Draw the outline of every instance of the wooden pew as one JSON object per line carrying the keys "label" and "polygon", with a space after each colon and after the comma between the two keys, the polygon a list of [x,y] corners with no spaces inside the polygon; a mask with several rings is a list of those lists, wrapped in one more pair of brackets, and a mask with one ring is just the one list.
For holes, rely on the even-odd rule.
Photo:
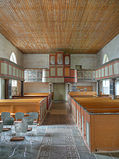
{"label": "wooden pew", "polygon": [[24,96],[35,96],[46,97],[47,99],[47,109],[50,109],[52,103],[53,95],[52,93],[24,93]]}
{"label": "wooden pew", "polygon": [[119,137],[119,99],[114,100],[108,99],[110,98],[92,97],[85,98],[77,97],[72,97],[70,96],[71,105],[72,109],[72,113],[74,120],[76,123],[80,131],[87,146],[91,152],[113,151],[119,151],[119,140],[117,140]]}
{"label": "wooden pew", "polygon": [[119,100],[113,100],[105,98],[104,100],[104,97],[101,101],[101,98],[90,99],[86,98],[85,100],[83,99],[81,99],[73,98],[80,103],[80,105],[84,107],[88,112],[95,113],[118,113],[119,111]]}
{"label": "wooden pew", "polygon": [[77,90],[81,90],[85,91],[86,88],[87,90],[88,91],[93,91],[93,87],[91,86],[77,86],[76,88]]}
{"label": "wooden pew", "polygon": [[47,112],[47,102],[46,98],[41,98],[35,99],[36,98],[32,99],[8,99],[0,100],[0,113],[3,112],[9,112],[13,115],[15,115],[16,112],[21,112],[25,113],[32,112],[38,112],[39,114],[39,122],[41,123],[44,119]]}
{"label": "wooden pew", "polygon": [[47,110],[50,109],[52,102],[52,93],[24,93],[24,96],[23,97],[19,96],[13,96],[13,99],[32,99],[37,98],[46,97],[47,99]]}
{"label": "wooden pew", "polygon": [[71,97],[75,97],[73,96],[77,97],[82,96],[95,97],[97,96],[97,93],[94,91],[78,92],[78,91],[76,92],[69,92],[69,94]]}

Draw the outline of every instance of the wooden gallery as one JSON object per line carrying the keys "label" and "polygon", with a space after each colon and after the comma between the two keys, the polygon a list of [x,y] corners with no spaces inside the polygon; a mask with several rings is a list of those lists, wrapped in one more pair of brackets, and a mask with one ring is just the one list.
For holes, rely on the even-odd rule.
{"label": "wooden gallery", "polygon": [[105,159],[115,159],[119,158],[119,1],[117,0],[0,0],[0,159],[47,159]]}

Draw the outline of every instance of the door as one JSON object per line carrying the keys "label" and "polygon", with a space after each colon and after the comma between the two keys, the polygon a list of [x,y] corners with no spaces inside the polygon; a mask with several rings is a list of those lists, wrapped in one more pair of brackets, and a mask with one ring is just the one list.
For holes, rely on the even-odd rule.
{"label": "door", "polygon": [[59,84],[53,84],[54,94],[54,100],[57,101],[64,101],[65,99],[65,84],[61,84],[57,83]]}

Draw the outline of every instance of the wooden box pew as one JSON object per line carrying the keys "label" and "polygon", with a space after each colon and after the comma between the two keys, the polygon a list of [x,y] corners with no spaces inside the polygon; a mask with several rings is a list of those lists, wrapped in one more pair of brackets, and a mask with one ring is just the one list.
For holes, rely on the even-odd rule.
{"label": "wooden box pew", "polygon": [[31,99],[44,97],[45,98],[46,96],[47,100],[47,110],[50,109],[52,102],[52,93],[24,93],[24,96],[23,97],[19,96],[13,96],[13,99]]}
{"label": "wooden box pew", "polygon": [[[86,98],[87,97],[91,97],[95,98],[97,96],[96,93],[97,92],[91,91],[89,91],[85,92],[69,92],[68,97],[68,102],[70,107],[72,102],[70,101],[72,100],[71,97],[81,97],[82,99],[82,97]],[[69,108],[72,109],[72,107]]]}
{"label": "wooden box pew", "polygon": [[[74,97],[72,98],[69,94],[68,100],[70,107],[71,110],[73,115],[73,119],[74,119],[76,123],[77,121],[77,117],[78,119],[77,115],[78,113],[76,109],[77,109],[76,105],[73,99],[75,99],[78,103],[80,100],[80,104],[84,105],[82,106],[84,107],[89,105],[90,102],[92,107],[95,100],[97,102],[93,105],[95,106],[96,105],[97,106],[98,101],[99,103],[99,105],[104,105],[104,103],[105,101],[107,105],[107,101],[111,101],[109,102],[113,101],[110,99],[98,97],[87,97],[89,98],[85,97],[86,98],[78,97]],[[115,102],[117,101],[116,99]]]}
{"label": "wooden box pew", "polygon": [[112,98],[112,95],[101,94],[100,97],[108,98]]}
{"label": "wooden box pew", "polygon": [[14,116],[16,112],[22,112],[26,114],[26,113],[31,112],[38,112],[39,114],[39,124],[40,122],[41,124],[44,119],[46,114],[47,106],[47,102],[46,98],[41,98],[37,99],[10,99],[0,100],[0,113],[5,112],[9,112]]}
{"label": "wooden box pew", "polygon": [[[112,99],[104,97],[84,97],[86,98],[79,97],[81,98],[77,97],[73,97],[76,99],[81,101],[79,102],[83,101],[81,102],[85,101],[83,102],[87,101],[90,102],[97,101],[101,101],[99,102],[104,101],[102,102],[107,101],[112,101],[112,100]],[[113,100],[114,101],[116,102],[117,101],[118,103],[119,100]]]}
{"label": "wooden box pew", "polygon": [[52,98],[53,94],[51,93],[24,93],[24,96],[35,96],[46,97],[47,99],[47,109],[50,109],[52,102]]}
{"label": "wooden box pew", "polygon": [[[112,113],[110,112],[116,113],[119,109],[119,100],[115,100],[107,99],[109,100],[105,99],[107,98],[100,100],[100,98],[84,98],[86,99],[82,98],[74,97],[75,100],[79,103],[81,103],[79,104],[88,111],[92,112],[93,113]],[[75,111],[73,114],[75,114],[76,110]],[[76,109],[76,105],[75,103],[75,107]]]}
{"label": "wooden box pew", "polygon": [[72,97],[87,96],[92,97],[96,97],[97,95],[98,94],[94,91],[91,91],[81,92],[76,91],[78,92],[69,92],[69,95]]}
{"label": "wooden box pew", "polygon": [[[85,98],[80,98],[82,97],[78,98],[80,97],[73,97],[73,99],[70,95],[70,110],[71,110],[74,121],[77,123],[78,119],[78,115],[77,108],[76,100],[75,102],[76,98],[78,100],[83,99],[81,100],[85,101]],[[87,97],[86,99],[88,99]],[[91,99],[92,99],[92,98],[91,97]],[[96,98],[95,97],[95,99],[96,99]],[[75,99],[75,100],[74,100],[74,99]]]}
{"label": "wooden box pew", "polygon": [[[90,101],[90,105],[86,100],[86,104],[85,102],[81,103],[80,101],[81,97],[77,100],[73,98],[72,99],[74,106],[75,104],[76,112],[75,110],[76,114],[75,114],[77,121],[76,119],[76,123],[80,131],[87,146],[91,152],[115,151],[119,151],[119,125],[119,100],[107,100],[107,103],[105,100],[100,102],[101,101],[96,102],[96,98],[95,101],[93,98],[92,104]],[[86,105],[83,104],[85,103]]]}
{"label": "wooden box pew", "polygon": [[93,99],[91,98],[88,99],[88,98],[84,100],[85,99],[79,98],[74,97],[75,100],[80,103],[80,106],[81,104],[84,108],[88,109],[92,108],[101,109],[99,108],[103,109],[102,108],[106,109],[107,107],[107,109],[111,108],[115,109],[113,108],[119,108],[119,100],[117,100],[105,99],[101,100],[98,98]]}
{"label": "wooden box pew", "polygon": [[108,99],[110,100],[102,99],[104,100],[99,100],[99,98],[91,99],[93,98],[88,98],[85,100],[81,98],[75,98],[77,97],[73,98],[79,103],[81,103],[79,104],[88,111],[92,112],[93,113],[117,113],[119,110],[119,100],[112,100]]}
{"label": "wooden box pew", "polygon": [[48,93],[24,93],[24,96],[30,96],[28,95],[33,96],[46,96],[50,94]]}

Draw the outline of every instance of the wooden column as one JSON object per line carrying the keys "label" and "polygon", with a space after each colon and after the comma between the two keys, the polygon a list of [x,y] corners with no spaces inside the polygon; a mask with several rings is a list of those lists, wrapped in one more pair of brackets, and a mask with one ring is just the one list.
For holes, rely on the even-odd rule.
{"label": "wooden column", "polygon": [[100,80],[98,80],[97,83],[97,96],[100,96]]}
{"label": "wooden column", "polygon": [[5,79],[5,99],[8,99],[12,98],[12,90],[11,81],[9,79]]}
{"label": "wooden column", "polygon": [[5,99],[8,99],[8,84],[9,80],[7,79],[5,79]]}
{"label": "wooden column", "polygon": [[115,84],[116,79],[111,79],[110,82],[110,94],[112,95],[112,99],[115,99],[116,97]]}
{"label": "wooden column", "polygon": [[24,94],[24,81],[21,81],[21,95],[23,98]]}

